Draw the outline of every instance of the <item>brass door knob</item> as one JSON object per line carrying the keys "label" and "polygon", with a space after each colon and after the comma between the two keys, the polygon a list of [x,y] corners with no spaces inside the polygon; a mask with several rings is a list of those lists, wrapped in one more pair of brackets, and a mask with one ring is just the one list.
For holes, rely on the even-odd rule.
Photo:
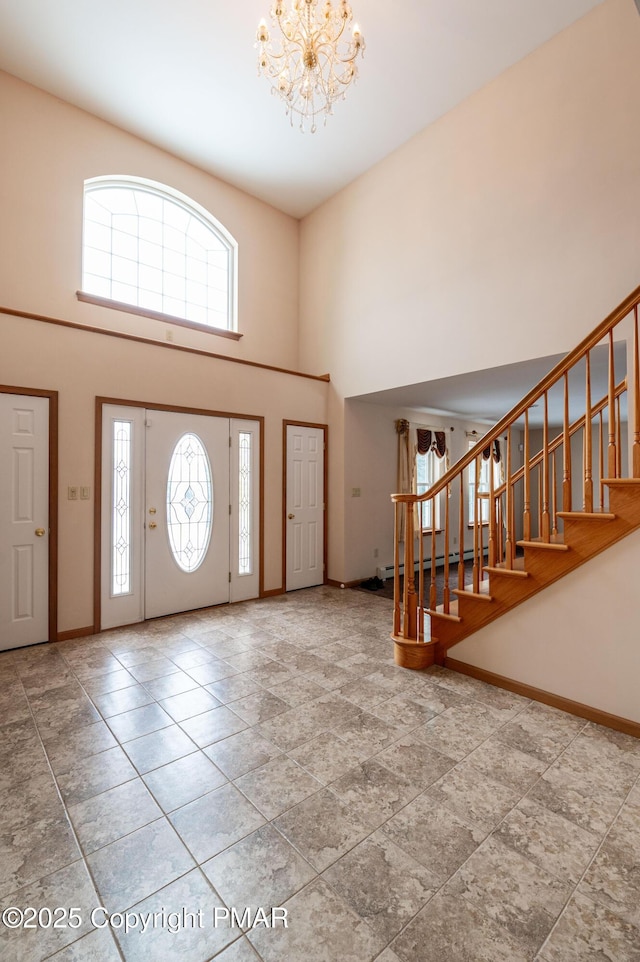
{"label": "brass door knob", "polygon": [[37,537],[41,537],[45,536],[46,532],[44,528],[38,528],[35,530],[35,534]]}
{"label": "brass door knob", "polygon": [[158,528],[157,527],[157,523],[155,522],[150,522],[149,524],[149,528],[152,529]]}
{"label": "brass door knob", "polygon": [[288,519],[290,519],[290,520],[295,518],[295,514],[291,513],[288,514]]}

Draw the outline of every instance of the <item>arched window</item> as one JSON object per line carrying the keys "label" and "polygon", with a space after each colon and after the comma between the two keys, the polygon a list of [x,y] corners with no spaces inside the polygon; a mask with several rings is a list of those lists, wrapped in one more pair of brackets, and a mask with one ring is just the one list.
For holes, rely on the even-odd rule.
{"label": "arched window", "polygon": [[160,314],[189,323],[227,331],[237,331],[237,244],[229,232],[196,202],[166,186],[134,177],[100,177],[85,181],[84,189],[83,268],[82,294],[135,308],[137,313]]}

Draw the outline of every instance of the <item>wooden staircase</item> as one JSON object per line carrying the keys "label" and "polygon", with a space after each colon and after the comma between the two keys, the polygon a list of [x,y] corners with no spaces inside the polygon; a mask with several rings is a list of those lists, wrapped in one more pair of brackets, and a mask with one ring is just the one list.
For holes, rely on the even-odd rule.
{"label": "wooden staircase", "polygon": [[[395,494],[396,528],[393,641],[396,664],[417,669],[444,662],[448,649],[602,552],[640,526],[640,405],[639,288],[425,494]],[[468,530],[473,536],[473,571],[470,583],[465,583],[465,562],[458,560],[458,587],[449,592],[450,542],[459,533],[461,546]],[[479,491],[481,458],[491,456],[495,439],[506,438],[504,482],[496,487],[490,470],[489,491]],[[608,354],[608,393],[596,405],[591,402],[591,353],[603,342]],[[570,423],[569,375],[580,363],[584,370],[584,415]],[[614,332],[633,340],[629,373],[623,381],[615,383]],[[564,414],[561,432],[551,440],[548,419],[548,393],[558,384],[564,393]],[[443,533],[421,531],[422,504],[432,501],[427,517],[436,517],[435,498],[445,500],[445,520]],[[532,455],[529,421],[532,406],[544,408],[541,449]],[[512,448],[515,431],[522,431],[523,465],[512,470]],[[464,504],[468,479],[475,470],[475,502],[473,512]],[[459,491],[459,515],[452,526],[449,516],[451,491]],[[436,589],[436,565],[441,552],[444,556],[444,588]],[[418,563],[417,586],[410,576],[400,588],[400,564],[410,573]],[[576,487],[581,488],[582,510],[572,510]],[[424,539],[431,543],[431,558],[425,557]],[[578,441],[583,451],[578,467],[575,454]],[[430,585],[426,585],[425,568],[430,569]],[[537,511],[531,498],[537,494]],[[537,519],[537,536],[531,534]],[[490,504],[482,511],[483,498]]]}

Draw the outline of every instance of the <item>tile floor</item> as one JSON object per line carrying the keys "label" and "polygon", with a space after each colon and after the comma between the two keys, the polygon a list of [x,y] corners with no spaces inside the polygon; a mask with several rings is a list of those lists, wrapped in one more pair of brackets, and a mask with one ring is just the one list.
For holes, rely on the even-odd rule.
{"label": "tile floor", "polygon": [[[0,959],[10,962],[118,962],[209,962],[526,962],[639,962],[640,953],[640,741],[440,668],[414,674],[392,663],[389,602],[357,592],[318,588],[277,598],[170,618],[56,645],[45,645],[0,655],[0,908],[76,908],[72,916],[40,914],[38,928],[0,927]],[[223,924],[224,908],[287,908],[288,928]],[[121,914],[127,910],[138,926],[125,934]]]}

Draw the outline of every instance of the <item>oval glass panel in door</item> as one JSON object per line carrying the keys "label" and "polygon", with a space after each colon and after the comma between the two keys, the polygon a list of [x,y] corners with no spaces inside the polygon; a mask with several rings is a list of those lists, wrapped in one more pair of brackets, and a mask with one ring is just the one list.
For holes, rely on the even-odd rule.
{"label": "oval glass panel in door", "polygon": [[200,439],[194,433],[187,433],[177,441],[170,463],[167,487],[167,524],[170,547],[177,565],[185,572],[193,572],[200,566],[206,555],[210,540],[213,520],[213,491],[211,467],[207,453]]}

